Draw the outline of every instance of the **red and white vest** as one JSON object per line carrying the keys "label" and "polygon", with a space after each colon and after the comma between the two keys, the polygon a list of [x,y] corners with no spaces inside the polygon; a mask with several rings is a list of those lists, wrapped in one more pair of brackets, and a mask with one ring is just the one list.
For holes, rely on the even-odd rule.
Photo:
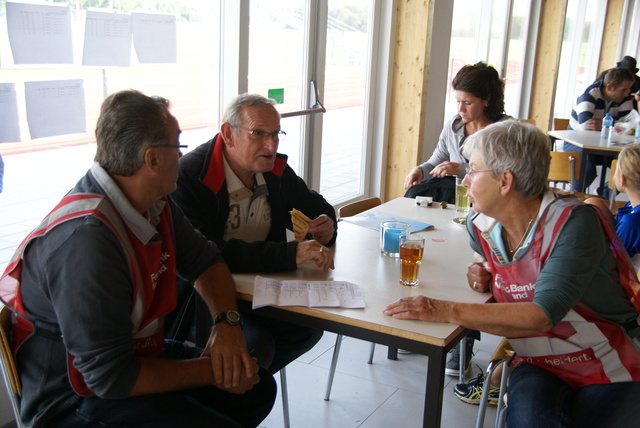
{"label": "red and white vest", "polygon": [[[575,388],[593,384],[633,381],[640,381],[640,353],[622,327],[602,318],[580,301],[566,315],[561,322],[547,332],[523,337],[513,337],[507,338],[517,354],[512,364],[528,363],[545,368]],[[537,278],[572,210],[581,204],[575,197],[561,197],[554,200],[544,210],[530,246],[520,258],[511,263],[501,263],[475,226],[485,257],[492,267],[492,294],[497,302],[533,302]],[[631,268],[627,255],[619,240],[607,223],[601,217],[601,222],[608,235],[611,248],[616,258],[619,280],[627,295],[639,313],[640,287]]]}
{"label": "red and white vest", "polygon": [[[131,308],[131,318],[133,325],[132,335],[135,345],[134,354],[141,356],[158,356],[162,350],[164,341],[163,316],[176,307],[176,268],[175,255],[171,230],[171,215],[169,206],[165,205],[157,228],[161,238],[161,244],[143,244],[125,224],[111,202],[102,196],[93,194],[74,194],[64,198],[26,238],[19,246],[0,279],[0,295],[5,302],[14,308],[14,319],[12,348],[15,355],[20,346],[35,333],[35,329],[24,308],[20,293],[20,286],[23,254],[30,242],[45,235],[58,225],[72,219],[88,216],[97,218],[110,228],[118,239],[128,257],[134,290]],[[77,393],[86,396],[94,394],[87,386],[82,375],[73,365],[73,355],[68,355],[68,369],[70,382]]]}

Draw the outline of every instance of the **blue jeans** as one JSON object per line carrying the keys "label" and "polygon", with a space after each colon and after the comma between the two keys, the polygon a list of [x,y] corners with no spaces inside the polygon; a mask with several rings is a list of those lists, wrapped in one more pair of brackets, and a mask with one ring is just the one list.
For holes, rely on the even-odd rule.
{"label": "blue jeans", "polygon": [[[94,397],[84,398],[74,411],[66,414],[47,424],[47,427],[58,428],[76,427],[83,428],[97,427],[140,428],[222,427],[227,428],[256,427],[270,412],[275,400],[276,386],[274,378],[262,367],[259,372],[260,382],[250,390],[241,395],[229,393],[212,386],[202,387],[185,390],[131,397],[119,400]],[[160,358],[175,359],[187,359],[196,358],[202,353],[201,349],[190,347],[183,343],[165,340],[165,349]]]}
{"label": "blue jeans", "polygon": [[509,377],[508,390],[507,426],[520,428],[591,427],[618,427],[622,428],[639,426],[640,417],[640,382],[631,382],[590,385],[575,390],[547,370],[528,364],[524,364],[515,368]]}

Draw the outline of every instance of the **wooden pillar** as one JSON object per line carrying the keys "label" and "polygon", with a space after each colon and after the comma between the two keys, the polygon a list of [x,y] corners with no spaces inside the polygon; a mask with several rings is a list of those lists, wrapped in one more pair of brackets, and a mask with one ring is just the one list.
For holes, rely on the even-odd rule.
{"label": "wooden pillar", "polygon": [[598,75],[603,71],[614,67],[621,58],[617,58],[618,44],[625,0],[609,0],[607,4],[605,21],[598,68]]}
{"label": "wooden pillar", "polygon": [[537,127],[545,132],[549,129],[553,113],[560,55],[561,51],[567,0],[560,1],[556,0],[543,0],[540,17],[531,92],[529,118],[534,119]]}
{"label": "wooden pillar", "polygon": [[384,194],[384,200],[390,200],[404,194],[403,185],[405,176],[421,160],[424,131],[424,107],[427,89],[428,63],[428,52],[431,41],[431,25],[433,5],[434,0],[399,0],[397,6],[396,38],[393,63],[393,75],[391,87],[391,104],[389,130],[387,146],[386,179]]}

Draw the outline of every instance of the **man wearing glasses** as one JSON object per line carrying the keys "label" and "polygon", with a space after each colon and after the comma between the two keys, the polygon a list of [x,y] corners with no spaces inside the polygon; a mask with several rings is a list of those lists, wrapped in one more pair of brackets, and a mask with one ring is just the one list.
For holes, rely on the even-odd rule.
{"label": "man wearing glasses", "polygon": [[[308,188],[307,184],[286,164],[287,156],[277,153],[278,146],[287,134],[280,128],[280,116],[272,100],[256,94],[241,94],[224,111],[220,133],[180,159],[180,169],[177,189],[172,196],[197,229],[218,245],[232,272],[271,272],[295,270],[299,264],[312,259],[319,268],[324,270],[333,269],[333,254],[324,246],[333,244],[337,235],[335,210],[320,194]],[[258,310],[243,314],[244,330],[250,353],[258,359],[259,363],[274,373],[313,347],[322,335],[320,331],[261,317]],[[296,208],[312,219],[309,225],[309,239],[302,242],[287,242],[286,229],[292,230],[290,211]]]}
{"label": "man wearing glasses", "polygon": [[96,162],[34,231],[22,242],[0,281],[3,296],[21,316],[15,318],[12,342],[22,383],[21,414],[25,426],[69,427],[203,427],[255,427],[270,413],[277,392],[273,377],[249,355],[239,323],[222,322],[213,327],[206,349],[195,348],[179,341],[164,340],[164,318],[176,305],[176,276],[188,279],[210,307],[214,318],[237,312],[234,281],[216,246],[196,230],[167,195],[176,189],[180,151],[180,127],[165,98],[147,96],[137,91],[129,90],[113,93],[103,101],[96,129]]}

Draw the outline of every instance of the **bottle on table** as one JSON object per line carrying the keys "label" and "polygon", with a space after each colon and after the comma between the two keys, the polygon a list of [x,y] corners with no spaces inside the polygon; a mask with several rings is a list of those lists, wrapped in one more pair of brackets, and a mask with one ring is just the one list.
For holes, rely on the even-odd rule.
{"label": "bottle on table", "polygon": [[613,135],[613,130],[614,120],[610,113],[606,113],[602,123],[601,136],[602,139],[611,139]]}

